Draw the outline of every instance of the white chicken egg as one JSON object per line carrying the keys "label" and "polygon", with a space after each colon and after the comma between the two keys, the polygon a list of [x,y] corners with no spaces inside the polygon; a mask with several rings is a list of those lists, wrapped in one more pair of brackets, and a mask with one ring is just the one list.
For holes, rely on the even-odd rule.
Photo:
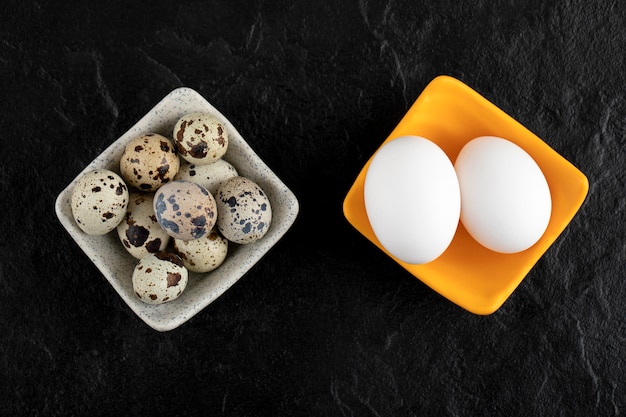
{"label": "white chicken egg", "polygon": [[364,196],[366,212],[375,235],[383,247],[396,258],[411,264],[423,264],[434,260],[442,254],[450,244],[458,227],[460,211],[460,195],[459,186],[452,163],[442,149],[433,142],[425,138],[417,136],[402,136],[385,143],[375,154],[367,171],[364,186]]}
{"label": "white chicken egg", "polygon": [[115,229],[124,217],[129,199],[129,191],[123,179],[117,173],[104,169],[97,169],[86,173],[79,178],[73,189],[71,197],[71,207],[73,216],[79,228],[89,235],[103,235]]}
{"label": "white chicken egg", "polygon": [[500,253],[516,253],[527,249],[536,243],[544,233],[550,220],[552,204],[550,190],[543,172],[530,155],[520,147],[509,140],[492,136],[482,136],[469,141],[461,150],[455,162],[455,168],[461,189],[461,221],[471,236],[483,246]]}

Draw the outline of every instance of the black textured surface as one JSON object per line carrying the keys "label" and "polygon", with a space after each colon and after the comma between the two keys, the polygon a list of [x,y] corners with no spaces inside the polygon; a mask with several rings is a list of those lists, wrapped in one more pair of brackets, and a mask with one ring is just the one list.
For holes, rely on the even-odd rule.
{"label": "black textured surface", "polygon": [[[616,416],[626,413],[625,151],[626,141],[626,3],[617,1],[372,1],[178,1],[36,2],[3,1],[0,7],[0,126],[2,149],[0,153],[0,415],[39,415],[410,416]],[[54,198],[78,172],[173,88],[193,87],[225,114],[300,199],[301,211],[296,224],[273,250],[228,292],[179,329],[162,334],[151,329],[133,314],[59,224],[54,213]],[[475,316],[455,306],[406,273],[355,231],[342,217],[341,202],[363,164],[392,129],[428,82],[441,73],[459,78],[532,130],[588,176],[591,191],[577,216],[501,309],[489,316]]]}

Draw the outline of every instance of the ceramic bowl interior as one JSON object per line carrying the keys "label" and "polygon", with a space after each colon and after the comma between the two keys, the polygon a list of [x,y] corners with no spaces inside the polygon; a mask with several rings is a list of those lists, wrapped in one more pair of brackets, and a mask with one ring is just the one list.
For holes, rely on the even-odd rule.
{"label": "ceramic bowl interior", "polygon": [[[60,222],[78,245],[97,267],[119,295],[144,322],[158,331],[166,331],[176,328],[191,318],[216,299],[234,284],[275,245],[291,226],[297,217],[299,205],[295,196],[261,159],[226,118],[198,93],[191,89],[182,87],[171,92],[130,129],[89,164],[58,196],[55,207]],[[188,285],[179,298],[170,302],[158,305],[150,305],[141,301],[133,291],[131,278],[137,260],[127,253],[120,241],[115,230],[103,236],[91,236],[82,232],[75,223],[71,212],[70,199],[74,185],[83,174],[96,168],[105,168],[119,173],[119,162],[126,144],[136,136],[147,133],[158,133],[171,138],[174,125],[181,116],[194,112],[204,112],[212,114],[224,123],[229,133],[229,146],[224,159],[234,165],[240,175],[255,181],[266,192],[272,207],[272,223],[266,235],[256,242],[245,245],[229,244],[229,253],[223,264],[215,270],[204,274],[190,272]]]}
{"label": "ceramic bowl interior", "polygon": [[530,270],[568,225],[584,201],[588,191],[588,181],[585,175],[529,130],[465,84],[449,76],[440,76],[431,81],[384,143],[403,135],[414,135],[426,137],[439,145],[453,163],[464,144],[479,136],[498,136],[514,142],[530,154],[542,170],[550,188],[552,199],[552,210],[550,222],[545,233],[537,243],[527,250],[513,254],[496,253],[482,246],[471,237],[461,223],[451,244],[439,258],[427,264],[415,265],[405,263],[395,258],[384,249],[374,234],[365,211],[363,187],[367,170],[372,159],[368,160],[345,198],[343,208],[346,219],[362,234],[417,278],[451,301],[475,314],[490,314],[497,310],[518,286]]}

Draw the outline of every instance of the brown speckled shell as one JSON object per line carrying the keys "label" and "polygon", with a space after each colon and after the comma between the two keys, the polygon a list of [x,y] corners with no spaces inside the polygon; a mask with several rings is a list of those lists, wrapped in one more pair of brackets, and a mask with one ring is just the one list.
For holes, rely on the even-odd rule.
{"label": "brown speckled shell", "polygon": [[118,224],[123,220],[129,199],[128,189],[122,178],[117,174],[109,170],[103,169],[97,169],[84,174],[75,185],[71,197],[71,210],[76,223],[82,231],[90,235],[103,235],[115,229]]}
{"label": "brown speckled shell", "polygon": [[143,301],[150,304],[160,304],[171,301],[179,297],[185,289],[188,281],[188,271],[182,264],[182,260],[175,254],[164,252],[153,253],[149,254],[142,258],[136,266],[133,273],[132,278],[133,289],[136,295]]}
{"label": "brown speckled shell", "polygon": [[159,226],[153,208],[153,200],[154,194],[134,191],[130,193],[129,202],[124,220],[117,227],[117,231],[120,241],[125,249],[135,258],[140,259],[149,253],[154,253],[165,250],[171,237]]}
{"label": "brown speckled shell", "polygon": [[226,153],[228,146],[228,133],[224,124],[212,115],[205,113],[198,112],[185,115],[178,120],[173,131],[173,139],[178,152],[182,158],[191,163],[199,165],[210,164],[218,160]]}
{"label": "brown speckled shell", "polygon": [[209,272],[214,270],[222,264],[226,258],[228,250],[228,240],[225,238],[214,228],[210,233],[198,239],[184,241],[177,239],[173,239],[173,246],[176,253],[181,257],[186,268],[190,271],[201,273]]}
{"label": "brown speckled shell", "polygon": [[167,138],[155,133],[138,136],[128,143],[120,160],[120,169],[122,176],[128,185],[145,192],[155,191],[163,185],[173,180],[179,169],[180,165],[180,161],[173,143]]}

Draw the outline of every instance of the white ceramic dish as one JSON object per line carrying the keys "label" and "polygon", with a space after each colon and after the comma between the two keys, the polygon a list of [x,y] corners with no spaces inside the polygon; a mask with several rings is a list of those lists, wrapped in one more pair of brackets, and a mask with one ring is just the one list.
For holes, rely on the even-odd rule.
{"label": "white ceramic dish", "polygon": [[[101,272],[130,308],[148,325],[158,331],[168,331],[180,326],[216,299],[236,282],[275,245],[291,226],[297,217],[299,205],[295,196],[287,187],[258,156],[228,120],[198,93],[191,89],[182,87],[172,91],[129,130],[111,145],[84,169],[58,196],[55,207],[58,218],[70,235]],[[233,164],[240,174],[258,183],[269,197],[272,207],[273,217],[270,229],[264,237],[258,241],[247,245],[230,244],[227,258],[219,268],[206,274],[190,273],[188,286],[178,299],[161,305],[150,305],[143,302],[134,294],[131,279],[137,260],[125,251],[115,231],[102,236],[91,236],[84,233],[75,225],[70,206],[71,192],[77,180],[85,173],[97,168],[105,168],[119,173],[119,161],[127,143],[137,135],[154,132],[171,138],[174,123],[183,115],[192,112],[211,112],[224,123],[229,133],[229,147],[224,159]]]}

